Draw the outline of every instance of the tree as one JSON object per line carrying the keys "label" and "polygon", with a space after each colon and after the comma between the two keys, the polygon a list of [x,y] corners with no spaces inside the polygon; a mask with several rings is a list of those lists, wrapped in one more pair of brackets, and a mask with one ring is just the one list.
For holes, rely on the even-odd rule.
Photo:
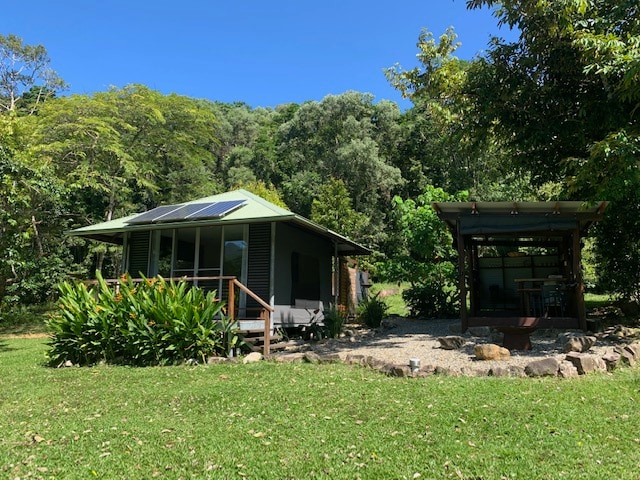
{"label": "tree", "polygon": [[[165,96],[141,86],[132,86],[124,88],[90,96],[74,95],[49,101],[40,110],[38,115],[29,119],[35,126],[32,141],[32,153],[39,163],[50,165],[55,174],[67,187],[69,192],[68,207],[69,213],[79,214],[83,224],[109,220],[120,214],[152,208],[162,203],[171,203],[215,193],[223,188],[222,182],[216,180],[211,150],[216,141],[212,131],[216,121],[209,107],[191,99],[174,95]],[[103,266],[104,251],[98,251],[95,267],[99,269]]]}
{"label": "tree", "polygon": [[5,36],[0,34],[0,109],[7,111],[16,111],[23,99],[29,97],[29,106],[28,113],[33,113],[38,105],[44,100],[53,96],[58,91],[65,87],[64,83],[49,66],[50,61],[45,48],[41,45],[24,45],[22,39],[14,35]]}
{"label": "tree", "polygon": [[36,166],[24,154],[24,143],[27,137],[23,119],[0,115],[0,313],[4,308],[19,304],[32,304],[45,302],[54,296],[56,282],[62,278],[66,269],[72,267],[63,260],[69,257],[67,246],[61,239],[64,230],[67,226],[67,220],[62,213],[62,200],[65,188],[55,179],[47,165]]}
{"label": "tree", "polygon": [[[597,229],[597,259],[601,265],[601,277],[607,285],[626,298],[638,300],[640,278],[628,273],[640,271],[640,246],[634,236],[621,235],[611,218],[632,232],[640,231],[640,221],[636,211],[636,193],[640,187],[638,164],[640,129],[637,112],[640,98],[638,79],[640,64],[640,15],[637,1],[573,0],[550,2],[475,0],[468,3],[471,8],[500,5],[497,11],[499,23],[519,29],[520,35],[515,43],[496,39],[486,57],[475,63],[469,74],[467,92],[475,98],[475,110],[480,128],[491,126],[521,165],[531,173],[533,183],[540,185],[551,180],[561,181],[565,188],[560,196],[591,200],[612,199],[606,218]],[[632,287],[623,287],[623,282],[632,282]]]}
{"label": "tree", "polygon": [[368,223],[367,217],[363,214],[355,211],[352,206],[352,202],[347,189],[343,181],[338,179],[330,178],[320,186],[317,198],[313,200],[311,212],[311,220],[342,235],[346,236],[359,241],[363,241],[366,235],[365,227]]}
{"label": "tree", "polygon": [[483,130],[483,136],[475,127],[477,120],[473,114],[474,100],[465,90],[473,63],[459,59],[453,55],[460,44],[454,30],[450,28],[436,40],[431,32],[425,29],[420,33],[417,45],[419,66],[406,70],[399,65],[386,69],[385,73],[391,84],[401,92],[403,96],[412,100],[415,105],[402,116],[402,138],[398,147],[398,164],[408,182],[405,194],[411,196],[418,195],[430,183],[451,191],[468,189],[474,192],[483,192],[483,185],[497,180],[504,172],[504,153],[492,138],[490,125]]}
{"label": "tree", "polygon": [[308,102],[300,106],[289,120],[279,127],[279,173],[285,200],[296,212],[310,217],[313,199],[317,197],[321,185],[329,178],[339,179],[344,183],[352,200],[354,210],[368,216],[370,222],[369,232],[375,244],[379,244],[386,234],[383,225],[390,200],[403,183],[400,170],[392,164],[387,156],[396,135],[394,118],[399,119],[399,109],[386,101],[374,106],[372,95],[355,92],[348,92],[341,95],[329,95],[320,102]]}
{"label": "tree", "polygon": [[444,222],[442,222],[430,204],[434,201],[463,201],[467,199],[467,192],[461,192],[455,195],[450,195],[443,190],[429,185],[415,200],[395,197],[393,217],[399,228],[400,235],[396,239],[399,249],[381,269],[382,275],[391,280],[409,282],[411,287],[403,294],[413,315],[422,315],[431,317],[456,315],[458,308],[456,250],[453,246],[452,237]]}

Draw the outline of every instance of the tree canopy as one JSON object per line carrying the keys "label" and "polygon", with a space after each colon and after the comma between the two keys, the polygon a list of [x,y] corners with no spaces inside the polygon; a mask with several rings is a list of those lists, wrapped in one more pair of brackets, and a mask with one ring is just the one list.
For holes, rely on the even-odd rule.
{"label": "tree canopy", "polygon": [[418,33],[418,66],[407,69],[397,65],[386,70],[388,81],[413,103],[405,112],[391,101],[376,101],[371,94],[351,91],[314,101],[261,108],[162,94],[143,85],[130,85],[92,94],[60,96],[65,83],[52,71],[45,47],[25,45],[15,34],[0,37],[0,306],[50,298],[52,280],[72,273],[86,275],[98,266],[107,275],[119,272],[118,252],[62,235],[66,229],[242,186],[369,246],[375,251],[372,274],[396,281],[410,278],[416,288],[409,295],[417,309],[451,308],[451,277],[455,271],[449,239],[430,211],[429,199],[527,200],[546,199],[611,200],[606,220],[597,226],[595,251],[601,287],[628,299],[640,298],[640,222],[638,212],[640,137],[637,112],[640,105],[640,18],[637,1],[573,0],[531,2],[527,0],[470,0],[468,8],[494,8],[497,23],[517,30],[518,38],[512,42],[496,37],[483,55],[467,61],[456,58],[457,38],[453,28],[436,37],[426,29]]}

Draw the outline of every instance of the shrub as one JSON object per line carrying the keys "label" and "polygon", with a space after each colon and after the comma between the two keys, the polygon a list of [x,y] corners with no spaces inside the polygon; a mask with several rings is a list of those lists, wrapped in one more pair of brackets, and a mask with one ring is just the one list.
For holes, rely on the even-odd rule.
{"label": "shrub", "polygon": [[328,337],[333,338],[338,338],[342,332],[343,326],[345,322],[345,317],[344,313],[334,306],[331,306],[328,310],[324,311],[324,317],[323,321]]}
{"label": "shrub", "polygon": [[386,302],[379,297],[380,291],[374,295],[367,297],[360,302],[357,308],[357,315],[360,321],[370,327],[375,328],[379,327],[388,310]]}
{"label": "shrub", "polygon": [[402,295],[409,308],[411,316],[423,316],[429,318],[449,318],[457,316],[459,309],[459,297],[457,285],[446,282],[443,283],[434,281],[417,284],[404,291]]}
{"label": "shrub", "polygon": [[121,277],[115,289],[111,287],[97,274],[98,284],[90,288],[81,283],[62,283],[59,287],[60,292],[59,311],[46,323],[51,333],[50,348],[48,355],[50,365],[58,365],[68,360],[75,364],[88,365],[103,361],[109,363],[124,363],[134,365],[154,365],[176,363],[189,359],[203,360],[210,355],[224,355],[239,344],[236,325],[223,315],[224,303],[216,300],[216,291],[206,292],[183,281],[177,283],[165,281],[161,276],[135,284],[129,276]]}

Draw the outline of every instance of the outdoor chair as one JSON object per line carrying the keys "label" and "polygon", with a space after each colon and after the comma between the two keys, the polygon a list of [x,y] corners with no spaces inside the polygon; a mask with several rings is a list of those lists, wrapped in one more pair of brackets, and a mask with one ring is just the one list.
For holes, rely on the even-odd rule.
{"label": "outdoor chair", "polygon": [[541,291],[542,309],[545,317],[554,316],[560,316],[564,317],[565,313],[565,290],[563,286],[555,283],[551,283],[547,284],[543,284]]}

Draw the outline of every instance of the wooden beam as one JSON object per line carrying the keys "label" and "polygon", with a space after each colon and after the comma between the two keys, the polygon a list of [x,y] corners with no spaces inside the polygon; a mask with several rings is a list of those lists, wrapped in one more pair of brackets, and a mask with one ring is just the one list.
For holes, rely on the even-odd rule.
{"label": "wooden beam", "polygon": [[465,263],[465,246],[464,237],[461,233],[460,228],[460,221],[458,221],[456,229],[458,253],[459,287],[460,308],[461,320],[461,332],[465,332],[468,327],[468,315],[466,301],[467,293]]}
{"label": "wooden beam", "polygon": [[487,316],[483,317],[473,316],[468,319],[469,327],[485,326],[494,327],[525,327],[546,328],[575,329],[579,328],[579,319],[574,317],[521,317],[517,316],[511,317],[493,317]]}
{"label": "wooden beam", "polygon": [[575,293],[576,313],[580,323],[580,329],[587,331],[586,318],[586,310],[584,300],[584,286],[581,265],[580,230],[579,222],[577,222],[577,228],[573,235],[572,251],[573,271],[576,283]]}

